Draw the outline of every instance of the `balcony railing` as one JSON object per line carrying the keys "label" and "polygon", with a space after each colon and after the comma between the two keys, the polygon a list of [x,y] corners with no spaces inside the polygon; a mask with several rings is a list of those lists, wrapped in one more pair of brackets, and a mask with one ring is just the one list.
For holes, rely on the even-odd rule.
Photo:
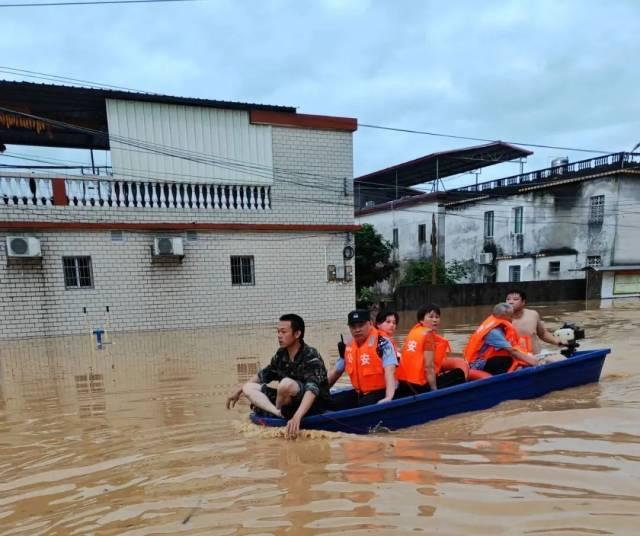
{"label": "balcony railing", "polygon": [[9,205],[59,205],[105,207],[162,208],[209,210],[267,211],[271,209],[271,187],[263,185],[222,185],[198,183],[174,183],[154,181],[143,181],[104,180],[98,177],[90,178],[51,178],[29,177],[13,173],[0,174],[0,204]]}
{"label": "balcony railing", "polygon": [[508,177],[450,190],[450,192],[480,192],[513,186],[581,176],[609,170],[616,170],[631,167],[640,168],[640,153],[615,153],[599,157],[570,163]]}

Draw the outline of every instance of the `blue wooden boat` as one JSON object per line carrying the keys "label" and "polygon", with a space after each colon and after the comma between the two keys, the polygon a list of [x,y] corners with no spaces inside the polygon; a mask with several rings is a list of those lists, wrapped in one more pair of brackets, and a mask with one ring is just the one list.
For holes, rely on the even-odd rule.
{"label": "blue wooden boat", "polygon": [[[365,434],[385,429],[393,430],[421,424],[437,419],[465,412],[486,409],[508,400],[536,398],[553,391],[573,387],[598,381],[606,357],[611,349],[597,349],[577,352],[565,360],[474,381],[427,393],[395,400],[384,404],[324,413],[304,418],[301,425],[302,429],[311,429],[361,434]],[[256,424],[274,427],[285,426],[287,421],[276,417],[264,417],[251,413],[251,420]]]}

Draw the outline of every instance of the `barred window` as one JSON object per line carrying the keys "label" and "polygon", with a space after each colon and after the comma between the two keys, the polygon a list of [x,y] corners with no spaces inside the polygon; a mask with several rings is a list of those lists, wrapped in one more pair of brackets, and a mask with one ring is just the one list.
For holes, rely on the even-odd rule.
{"label": "barred window", "polygon": [[509,266],[509,281],[512,282],[520,282],[521,274],[521,266],[519,265]]}
{"label": "barred window", "polygon": [[589,267],[596,268],[601,266],[602,265],[602,261],[601,256],[587,256],[587,266]]}
{"label": "barred window", "polygon": [[560,272],[560,261],[550,261],[549,264],[549,274],[559,274]]}
{"label": "barred window", "polygon": [[83,256],[81,257],[63,257],[63,266],[65,285],[66,289],[81,288],[93,288],[93,282],[91,257]]}
{"label": "barred window", "polygon": [[597,196],[592,196],[591,199],[589,223],[602,223],[604,219],[604,205],[605,195],[599,195]]}
{"label": "barred window", "polygon": [[241,286],[255,285],[254,264],[254,256],[231,256],[231,267],[232,285]]}

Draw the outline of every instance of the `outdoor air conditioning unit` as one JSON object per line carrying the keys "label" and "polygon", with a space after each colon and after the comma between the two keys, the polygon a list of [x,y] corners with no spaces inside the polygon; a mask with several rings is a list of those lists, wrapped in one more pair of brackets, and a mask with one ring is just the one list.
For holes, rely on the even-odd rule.
{"label": "outdoor air conditioning unit", "polygon": [[480,254],[479,264],[483,265],[487,265],[492,263],[493,261],[493,253],[489,252],[484,252]]}
{"label": "outdoor air conditioning unit", "polygon": [[34,237],[14,236],[7,236],[6,240],[7,254],[8,257],[31,258],[42,257],[40,244],[40,240]]}
{"label": "outdoor air conditioning unit", "polygon": [[184,255],[183,250],[183,239],[180,237],[167,238],[167,237],[154,238],[153,251],[153,255],[157,257],[181,257]]}

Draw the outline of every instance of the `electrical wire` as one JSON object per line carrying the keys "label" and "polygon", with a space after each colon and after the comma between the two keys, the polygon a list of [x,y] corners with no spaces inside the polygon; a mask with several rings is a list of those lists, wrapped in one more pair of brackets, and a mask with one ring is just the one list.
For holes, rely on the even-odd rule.
{"label": "electrical wire", "polygon": [[32,7],[46,7],[69,6],[95,5],[116,4],[131,4],[154,3],[185,2],[202,1],[201,0],[91,0],[87,1],[50,2],[32,3],[24,3],[0,4],[0,8]]}

